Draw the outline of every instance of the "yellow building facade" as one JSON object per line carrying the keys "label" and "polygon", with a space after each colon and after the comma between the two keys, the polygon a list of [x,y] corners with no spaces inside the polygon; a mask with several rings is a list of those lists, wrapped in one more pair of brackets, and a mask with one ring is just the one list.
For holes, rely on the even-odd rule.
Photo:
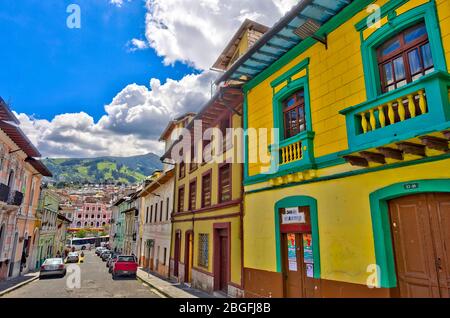
{"label": "yellow building facade", "polygon": [[[191,134],[178,140],[166,153],[165,158],[174,160],[172,152],[182,154],[184,162],[176,161],[174,213],[172,219],[171,276],[211,294],[216,292],[233,297],[243,297],[242,257],[243,245],[242,219],[243,215],[243,184],[242,135],[238,133],[243,131],[242,120],[243,95],[239,83],[229,81],[219,87],[214,95],[194,118],[184,127]],[[224,71],[228,69],[250,49],[269,28],[247,19],[233,37],[213,66],[217,70]],[[181,150],[173,150],[178,145],[184,145]]]}
{"label": "yellow building facade", "polygon": [[450,1],[443,0],[355,1],[349,4],[327,1],[302,1],[278,23],[218,81],[231,80],[244,82],[244,126],[248,131],[245,140],[243,240],[243,265],[245,297],[449,297],[450,254],[446,254],[445,245],[449,244],[450,212],[450,159],[449,155],[450,121],[449,87],[450,35]]}

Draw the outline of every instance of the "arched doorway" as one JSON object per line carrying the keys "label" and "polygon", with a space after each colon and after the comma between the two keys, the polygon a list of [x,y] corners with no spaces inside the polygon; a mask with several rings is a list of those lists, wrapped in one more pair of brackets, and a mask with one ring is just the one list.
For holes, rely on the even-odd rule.
{"label": "arched doorway", "polygon": [[3,247],[5,239],[6,233],[6,228],[5,224],[2,224],[0,227],[0,255],[1,255],[3,251]]}
{"label": "arched doorway", "polygon": [[193,261],[193,251],[194,235],[193,231],[187,231],[185,234],[185,247],[184,264],[184,282],[188,284],[191,283],[192,278],[191,271],[192,273]]}
{"label": "arched doorway", "polygon": [[10,170],[10,172],[8,178],[8,188],[9,186],[11,191],[12,190],[14,183],[14,179],[15,175],[14,170]]}
{"label": "arched doorway", "polygon": [[16,232],[14,236],[13,244],[13,248],[11,256],[10,265],[8,276],[11,277],[12,277],[13,273],[14,273],[15,261],[16,252],[17,248],[18,240],[18,233]]}

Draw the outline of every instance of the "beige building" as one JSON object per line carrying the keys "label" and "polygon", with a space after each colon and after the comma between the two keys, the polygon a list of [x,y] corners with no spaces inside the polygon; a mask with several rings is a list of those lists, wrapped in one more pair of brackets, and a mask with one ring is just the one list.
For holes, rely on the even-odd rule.
{"label": "beige building", "polygon": [[39,152],[19,127],[20,122],[10,110],[4,101],[0,97],[0,281],[16,277],[35,268],[39,238],[39,221],[36,217],[36,210],[38,203],[42,178],[44,176],[51,177],[51,173],[37,158],[42,156]]}

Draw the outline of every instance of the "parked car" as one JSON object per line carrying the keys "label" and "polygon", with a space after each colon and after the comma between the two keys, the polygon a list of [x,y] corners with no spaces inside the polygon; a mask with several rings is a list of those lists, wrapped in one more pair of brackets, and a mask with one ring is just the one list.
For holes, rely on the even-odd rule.
{"label": "parked car", "polygon": [[108,258],[106,261],[106,267],[109,268],[110,268],[111,264],[114,261],[112,260],[117,260],[118,256],[119,256],[118,254],[113,252]]}
{"label": "parked car", "polygon": [[101,258],[103,262],[106,262],[108,258],[112,255],[113,252],[108,250],[109,251],[104,251],[106,252],[102,253]]}
{"label": "parked car", "polygon": [[78,263],[80,260],[79,254],[76,252],[73,252],[69,253],[65,261],[67,263]]}
{"label": "parked car", "polygon": [[102,250],[99,256],[101,259],[103,255],[103,254],[112,252],[106,249],[104,250]]}
{"label": "parked car", "polygon": [[99,255],[105,250],[107,249],[104,247],[97,247],[95,251],[95,253],[97,256],[101,256]]}
{"label": "parked car", "polygon": [[66,270],[63,259],[61,258],[55,258],[51,259],[47,259],[42,265],[40,269],[40,273],[39,277],[41,278],[45,277],[56,276],[64,277],[66,274]]}
{"label": "parked car", "polygon": [[136,258],[133,256],[118,256],[117,260],[114,263],[112,267],[112,278],[114,279],[117,277],[121,276],[125,276],[136,277],[138,267],[138,263],[136,262]]}

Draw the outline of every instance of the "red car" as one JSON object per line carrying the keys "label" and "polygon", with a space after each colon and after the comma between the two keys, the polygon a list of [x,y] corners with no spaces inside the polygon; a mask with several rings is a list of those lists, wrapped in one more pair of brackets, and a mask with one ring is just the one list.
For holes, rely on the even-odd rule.
{"label": "red car", "polygon": [[138,266],[135,256],[119,256],[112,266],[112,278],[114,279],[117,277],[121,276],[125,276],[136,277]]}

